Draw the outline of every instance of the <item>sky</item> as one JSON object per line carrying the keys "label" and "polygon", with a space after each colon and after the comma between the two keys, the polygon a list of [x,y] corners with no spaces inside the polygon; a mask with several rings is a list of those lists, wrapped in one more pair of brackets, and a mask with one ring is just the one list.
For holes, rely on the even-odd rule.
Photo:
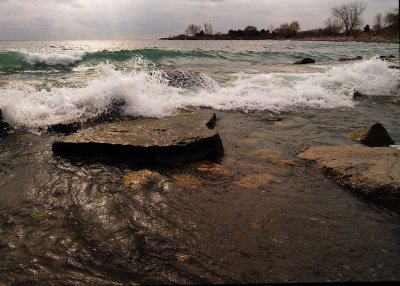
{"label": "sky", "polygon": [[[258,29],[276,27],[285,22],[299,21],[301,30],[306,30],[323,27],[325,21],[331,14],[331,8],[349,2],[345,0],[210,0],[0,0],[0,40],[57,40],[132,39],[155,39],[183,33],[189,24],[203,25],[204,21],[212,24],[214,32],[226,33],[230,29],[243,29],[248,25],[256,26]],[[385,14],[389,9],[398,8],[398,0],[364,0],[367,4],[367,8],[363,16],[363,23],[372,26],[374,17],[378,13]]]}

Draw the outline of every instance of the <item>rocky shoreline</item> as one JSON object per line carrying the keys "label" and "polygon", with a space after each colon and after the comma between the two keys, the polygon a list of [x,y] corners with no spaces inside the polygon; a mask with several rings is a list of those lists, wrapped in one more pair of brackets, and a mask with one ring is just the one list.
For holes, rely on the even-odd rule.
{"label": "rocky shoreline", "polygon": [[[217,120],[214,110],[199,110],[194,112],[184,112],[174,116],[158,119],[146,119],[124,120],[111,123],[104,123],[78,131],[81,125],[74,129],[67,129],[71,134],[60,138],[52,143],[53,154],[77,162],[97,162],[109,164],[125,164],[133,166],[148,166],[156,164],[166,164],[173,165],[208,159],[217,162],[223,157],[224,149],[219,133],[213,130]],[[297,156],[305,161],[314,161],[327,175],[332,177],[345,188],[375,202],[392,207],[396,209],[400,200],[400,150],[388,146],[396,144],[381,124],[377,123],[370,126],[360,128],[348,134],[350,138],[361,143],[356,145],[334,146],[311,146]],[[0,122],[3,137],[12,129],[1,117]],[[57,131],[51,128],[52,132]]]}

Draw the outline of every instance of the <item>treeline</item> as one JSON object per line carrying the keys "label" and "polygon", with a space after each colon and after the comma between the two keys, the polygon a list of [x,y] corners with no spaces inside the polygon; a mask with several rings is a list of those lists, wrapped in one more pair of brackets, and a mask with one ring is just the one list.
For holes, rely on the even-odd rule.
{"label": "treeline", "polygon": [[162,38],[165,39],[224,39],[245,40],[266,39],[287,38],[295,36],[300,29],[300,25],[296,20],[291,23],[284,23],[280,25],[280,27],[275,29],[272,25],[270,29],[264,29],[264,28],[259,31],[257,27],[248,25],[244,29],[234,30],[229,30],[227,34],[217,33],[213,34],[213,29],[211,23],[206,23],[202,26],[193,24],[188,25],[185,31],[185,34],[181,34],[177,36],[173,36],[168,38]]}
{"label": "treeline", "polygon": [[233,40],[279,39],[312,37],[335,36],[339,36],[343,35],[350,36],[354,36],[363,31],[368,33],[373,31],[375,35],[386,34],[399,34],[399,8],[391,9],[383,15],[379,12],[375,17],[372,27],[368,24],[363,26],[362,16],[366,9],[367,5],[365,2],[354,1],[331,8],[331,14],[325,22],[325,26],[321,28],[300,32],[300,25],[298,21],[293,21],[290,23],[283,23],[277,29],[271,24],[269,29],[264,29],[258,30],[257,27],[249,25],[242,30],[234,30],[230,29],[226,34],[218,33],[213,34],[213,29],[211,23],[204,23],[204,25],[199,25],[191,24],[187,26],[185,33],[177,36],[168,37],[162,39],[210,39]]}

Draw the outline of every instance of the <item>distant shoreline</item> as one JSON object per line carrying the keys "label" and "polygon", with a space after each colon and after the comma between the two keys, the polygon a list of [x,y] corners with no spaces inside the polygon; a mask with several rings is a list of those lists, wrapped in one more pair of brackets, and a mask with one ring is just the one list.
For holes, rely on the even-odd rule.
{"label": "distant shoreline", "polygon": [[281,38],[233,38],[227,37],[221,36],[223,37],[175,37],[161,38],[158,40],[186,40],[191,41],[202,40],[209,41],[232,40],[236,40],[240,41],[245,40],[254,40],[258,41],[267,40],[275,40],[280,41],[284,40],[295,41],[318,41],[341,42],[353,42],[376,43],[399,44],[400,42],[399,37],[395,36],[390,37],[374,36],[367,36],[369,37],[363,36],[358,37],[350,36],[332,36],[310,37],[303,37]]}
{"label": "distant shoreline", "polygon": [[399,44],[399,37],[386,37],[374,36],[364,37],[344,36],[323,36],[319,37],[312,37],[296,38],[292,38],[288,40],[307,41],[320,41],[341,42],[356,42],[375,43],[391,43],[395,44],[395,43]]}

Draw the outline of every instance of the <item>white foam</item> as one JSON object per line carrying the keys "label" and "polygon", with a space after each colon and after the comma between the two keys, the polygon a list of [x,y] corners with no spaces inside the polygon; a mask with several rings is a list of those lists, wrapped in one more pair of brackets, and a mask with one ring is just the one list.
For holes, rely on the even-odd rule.
{"label": "white foam", "polygon": [[85,54],[85,52],[75,52],[68,54],[51,53],[51,54],[32,53],[28,52],[22,52],[20,53],[25,62],[32,65],[39,63],[43,64],[52,65],[60,65],[58,64],[65,65],[73,64],[75,63],[82,60],[82,59]]}
{"label": "white foam", "polygon": [[2,86],[0,90],[0,106],[7,121],[13,126],[33,128],[53,124],[58,122],[90,116],[105,110],[114,99],[124,99],[126,103],[124,110],[127,115],[153,117],[161,117],[173,114],[179,108],[184,108],[190,106],[205,106],[221,110],[266,110],[278,112],[303,108],[350,108],[354,106],[351,94],[352,90],[356,89],[367,94],[398,94],[398,71],[387,68],[387,63],[377,60],[370,60],[362,62],[332,68],[323,73],[280,73],[258,74],[232,74],[232,80],[221,87],[210,79],[211,88],[202,89],[198,91],[191,91],[168,86],[166,80],[161,77],[161,73],[157,72],[149,73],[142,70],[136,70],[130,73],[116,70],[112,65],[104,64],[97,67],[99,78],[91,81],[84,87],[52,88],[48,90],[37,90],[32,86],[25,84],[9,86]]}

